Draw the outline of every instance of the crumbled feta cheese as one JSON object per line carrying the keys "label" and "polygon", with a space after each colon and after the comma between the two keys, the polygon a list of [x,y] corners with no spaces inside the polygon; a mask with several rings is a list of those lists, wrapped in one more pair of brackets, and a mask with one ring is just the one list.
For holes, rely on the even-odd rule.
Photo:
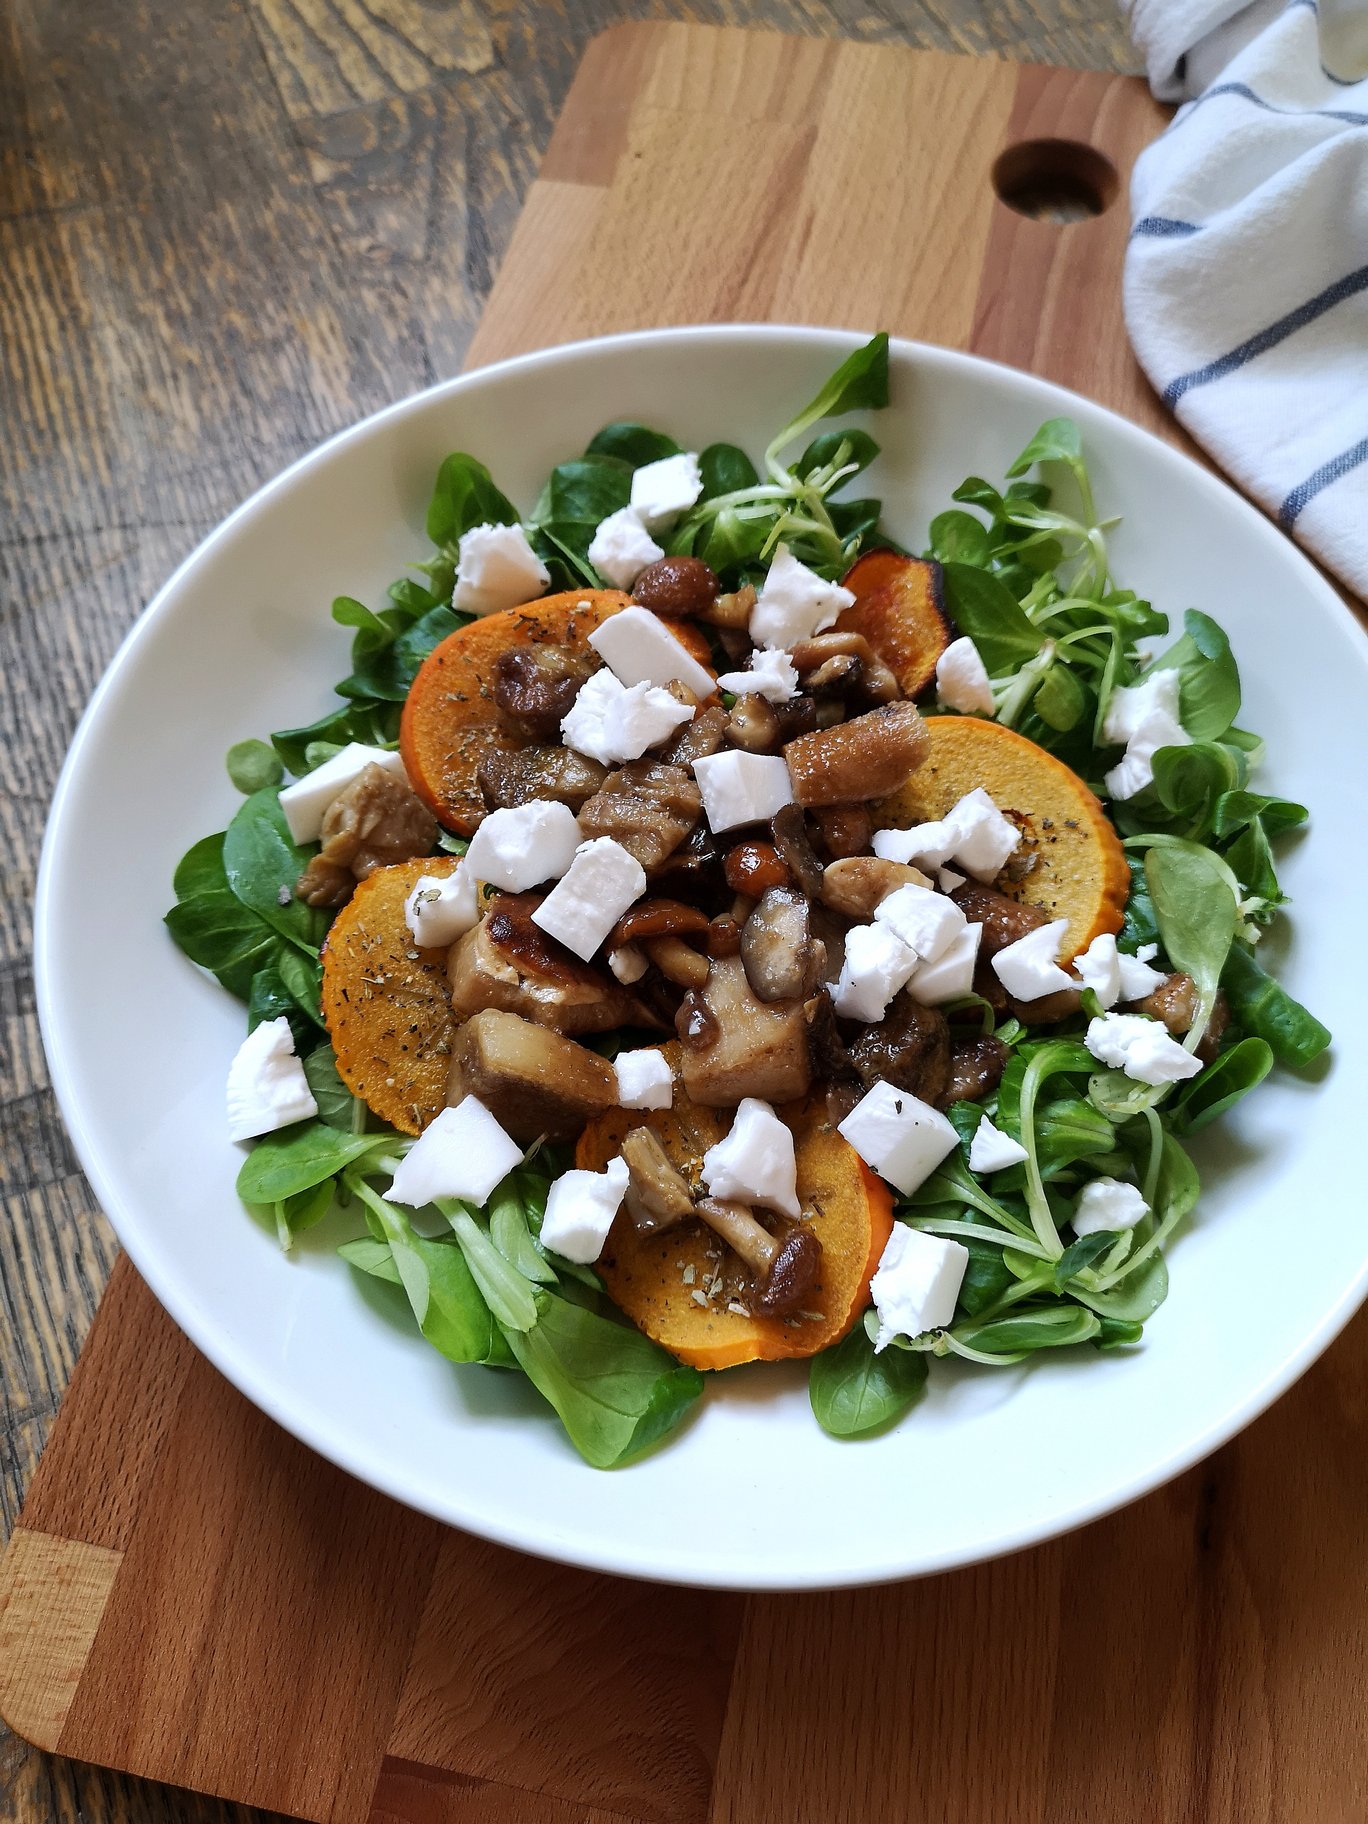
{"label": "crumbled feta cheese", "polygon": [[1121,995],[1121,973],[1116,938],[1111,933],[1103,933],[1094,938],[1087,948],[1074,959],[1074,969],[1078,980],[1084,988],[1092,990],[1103,1010],[1110,1009]]}
{"label": "crumbled feta cheese", "polygon": [[960,1242],[924,1233],[898,1221],[894,1226],[869,1287],[879,1322],[874,1352],[879,1353],[897,1336],[917,1337],[929,1331],[947,1327],[953,1320],[956,1304],[969,1262],[969,1252]]}
{"label": "crumbled feta cheese", "polygon": [[801,1214],[796,1188],[796,1158],[792,1132],[767,1102],[748,1096],[739,1103],[730,1132],[706,1151],[702,1163],[702,1179],[712,1197],[762,1205],[794,1218]]}
{"label": "crumbled feta cheese", "polygon": [[1101,732],[1104,743],[1126,743],[1126,752],[1122,760],[1104,775],[1104,782],[1113,799],[1128,799],[1144,789],[1153,781],[1153,757],[1160,747],[1190,744],[1190,737],[1179,722],[1180,674],[1172,668],[1153,673],[1137,686],[1117,688],[1110,699]]}
{"label": "crumbled feta cheese", "polygon": [[1171,1037],[1160,1022],[1139,1015],[1110,1012],[1091,1021],[1085,1035],[1085,1047],[1104,1064],[1120,1070],[1135,1080],[1155,1086],[1192,1077],[1202,1070],[1202,1062]]}
{"label": "crumbled feta cheese", "polygon": [[533,921],[585,961],[592,957],[616,923],[646,889],[646,875],[639,862],[623,846],[608,836],[581,842],[566,873],[531,915]]}
{"label": "crumbled feta cheese", "polygon": [[318,840],[324,815],[334,800],[371,764],[378,765],[404,783],[409,781],[399,752],[351,742],[316,769],[279,791],[279,801],[286,824],[295,843],[302,844]]}
{"label": "crumbled feta cheese", "polygon": [[947,866],[939,866],[936,871],[936,881],[940,891],[945,894],[952,895],[961,886],[965,884],[966,876]]}
{"label": "crumbled feta cheese", "polygon": [[567,745],[607,766],[638,758],[691,719],[694,712],[665,689],[642,682],[626,688],[610,669],[605,668],[593,674],[580,689],[570,709],[562,719],[561,732]]}
{"label": "crumbled feta cheese", "polygon": [[649,965],[644,952],[636,945],[629,943],[617,946],[608,953],[608,961],[610,969],[617,980],[624,985],[630,985],[641,979],[645,974]]}
{"label": "crumbled feta cheese", "polygon": [[914,1096],[880,1079],[873,1085],[839,1125],[838,1130],[867,1164],[907,1196],[914,1192],[959,1143],[956,1131],[944,1115]]}
{"label": "crumbled feta cheese", "polygon": [[257,1025],[239,1048],[229,1068],[226,1093],[229,1139],[236,1142],[252,1138],[317,1115],[318,1106],[297,1056],[288,1019],[283,1015]]}
{"label": "crumbled feta cheese", "polygon": [[971,1170],[982,1173],[993,1173],[1025,1161],[1028,1155],[1024,1146],[996,1126],[991,1119],[985,1116],[972,1136],[968,1157]]}
{"label": "crumbled feta cheese", "polygon": [[1008,994],[1022,1001],[1032,1001],[1054,992],[1076,988],[1077,984],[1057,962],[1061,942],[1068,927],[1068,920],[1060,919],[1039,927],[998,951],[992,958],[992,967]]}
{"label": "crumbled feta cheese", "polygon": [[479,921],[477,879],[463,858],[449,874],[443,876],[423,875],[405,900],[404,915],[415,943],[421,947],[432,948],[449,946]]}
{"label": "crumbled feta cheese", "polygon": [[920,964],[907,987],[912,998],[924,1005],[940,1005],[961,999],[972,993],[979,948],[983,927],[980,923],[968,922],[942,954],[933,961]]}
{"label": "crumbled feta cheese", "polygon": [[690,452],[683,452],[640,466],[632,476],[630,504],[650,533],[669,527],[698,500],[703,485],[697,454]]}
{"label": "crumbled feta cheese", "polygon": [[841,972],[830,993],[836,1012],[843,1017],[869,1022],[881,1020],[891,999],[907,984],[917,966],[918,957],[890,925],[878,923],[853,926],[846,934]]}
{"label": "crumbled feta cheese", "polygon": [[552,1182],[548,1194],[540,1234],[542,1245],[575,1264],[588,1265],[597,1260],[622,1202],[629,1182],[629,1167],[621,1158],[610,1161],[602,1173],[576,1169],[567,1170]]}
{"label": "crumbled feta cheese", "polygon": [[664,555],[662,548],[653,540],[636,511],[630,505],[614,512],[599,523],[587,552],[589,562],[605,580],[620,589],[630,589],[643,569]]}
{"label": "crumbled feta cheese", "polygon": [[550,582],[550,574],[529,543],[521,525],[485,523],[470,529],[459,538],[457,576],[451,604],[455,610],[480,616],[518,606],[544,593]]}
{"label": "crumbled feta cheese", "polygon": [[1162,985],[1167,978],[1164,973],[1150,967],[1148,958],[1157,953],[1157,946],[1146,946],[1134,956],[1118,951],[1120,999],[1126,1002],[1142,1000]]}
{"label": "crumbled feta cheese", "polygon": [[465,860],[466,869],[473,878],[513,892],[522,891],[547,880],[558,879],[570,866],[583,836],[573,814],[566,805],[550,800],[533,800],[519,806],[497,808],[486,815],[470,841]]}
{"label": "crumbled feta cheese", "polygon": [[876,923],[888,925],[915,953],[920,963],[933,961],[943,955],[967,923],[964,912],[944,894],[910,883],[895,890],[879,903],[873,914]]}
{"label": "crumbled feta cheese", "polygon": [[749,629],[753,643],[760,647],[790,648],[832,625],[842,611],[854,603],[854,593],[838,584],[827,582],[793,556],[785,544],[779,543],[750,618]]}
{"label": "crumbled feta cheese", "polygon": [[673,1077],[668,1061],[660,1050],[652,1047],[619,1052],[612,1063],[616,1076],[618,1105],[625,1109],[670,1108],[673,1097]]}
{"label": "crumbled feta cheese", "polygon": [[717,683],[720,688],[736,695],[755,694],[774,704],[790,701],[798,689],[798,672],[788,653],[773,647],[753,651],[748,668],[719,675]]}
{"label": "crumbled feta cheese", "polygon": [[480,1100],[468,1094],[459,1103],[440,1112],[401,1160],[387,1194],[389,1201],[417,1207],[441,1197],[456,1197],[476,1206],[483,1205],[503,1178],[522,1160],[522,1150]]}
{"label": "crumbled feta cheese", "polygon": [[642,684],[665,686],[675,681],[683,682],[700,700],[709,697],[715,688],[712,674],[686,648],[657,615],[635,603],[605,618],[588,636],[589,644],[596,650],[619,680],[626,686]]}
{"label": "crumbled feta cheese", "polygon": [[1001,812],[981,786],[962,797],[942,819],[903,830],[880,830],[873,837],[874,853],[886,859],[938,867],[951,859],[979,881],[993,881],[1021,840],[1020,831]]}
{"label": "crumbled feta cheese", "polygon": [[737,749],[697,758],[693,763],[693,772],[701,792],[706,820],[714,833],[769,819],[793,800],[792,783],[783,756],[754,755]]}
{"label": "crumbled feta cheese", "polygon": [[936,664],[937,695],[942,705],[961,712],[991,717],[996,713],[989,675],[976,645],[969,636],[962,636],[949,644]]}
{"label": "crumbled feta cheese", "polygon": [[1072,1220],[1075,1236],[1081,1236],[1101,1232],[1121,1232],[1135,1227],[1148,1212],[1148,1206],[1135,1186],[1110,1177],[1102,1177],[1089,1182],[1080,1193]]}

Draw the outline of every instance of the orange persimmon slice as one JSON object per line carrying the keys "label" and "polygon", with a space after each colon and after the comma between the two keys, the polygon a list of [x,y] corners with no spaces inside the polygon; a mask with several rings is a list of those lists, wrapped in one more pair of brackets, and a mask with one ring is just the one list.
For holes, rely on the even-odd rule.
{"label": "orange persimmon slice", "polygon": [[843,578],[844,586],[854,592],[857,600],[836,619],[835,630],[860,633],[894,672],[905,696],[915,699],[933,680],[937,661],[951,641],[952,633],[944,602],[942,569],[939,563],[878,548],[860,557]]}

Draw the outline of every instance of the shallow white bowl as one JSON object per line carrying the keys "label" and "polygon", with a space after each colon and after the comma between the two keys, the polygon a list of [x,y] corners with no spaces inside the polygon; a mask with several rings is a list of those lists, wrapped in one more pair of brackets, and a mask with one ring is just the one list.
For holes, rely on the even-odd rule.
{"label": "shallow white bowl", "polygon": [[1313,806],[1314,826],[1284,865],[1295,914],[1267,944],[1285,982],[1336,1028],[1343,1043],[1314,1083],[1280,1073],[1196,1150],[1207,1188],[1194,1220],[1171,1251],[1172,1292],[1135,1352],[987,1372],[936,1364],[928,1397],[890,1436],[835,1443],[810,1418],[802,1369],[754,1367],[724,1377],[680,1436],[646,1462],[612,1474],[586,1468],[521,1377],[447,1366],[335,1256],[332,1225],[309,1234],[291,1259],[242,1211],[232,1189],[241,1154],[224,1138],[224,1070],[242,1034],[242,1009],[175,949],[161,925],[176,859],[196,837],[224,826],[237,801],[221,765],[230,742],[321,715],[346,667],[346,637],[326,612],[336,593],[374,601],[424,548],[423,510],[439,460],[455,447],[478,453],[513,499],[529,505],[547,470],[613,417],[659,424],[692,448],[725,437],[757,452],[856,340],[836,331],[759,327],[662,331],[561,348],[469,375],[404,402],[332,440],[241,507],[171,579],[132,631],[87,709],[56,793],[41,869],[37,913],[39,1007],[55,1087],[81,1161],[132,1260],[176,1321],[236,1387],[307,1444],[401,1501],[511,1546],[611,1572],[725,1587],[812,1589],[939,1571],[1047,1538],[1143,1494],[1212,1450],[1267,1406],[1330,1342],[1368,1290],[1368,1230],[1353,1179],[1368,1073],[1355,1042],[1368,1010],[1357,916],[1367,888],[1360,795],[1368,775],[1368,648],[1344,605],[1284,538],[1221,483],[1143,432],[1061,388],[959,354],[895,343],[892,408],[868,419],[885,452],[869,478],[892,532],[915,547],[963,476],[998,477],[1042,419],[1069,412],[1081,425],[1102,510],[1126,515],[1113,540],[1116,573],[1172,616],[1199,605],[1229,628],[1245,679],[1244,725],[1266,734],[1275,789]]}

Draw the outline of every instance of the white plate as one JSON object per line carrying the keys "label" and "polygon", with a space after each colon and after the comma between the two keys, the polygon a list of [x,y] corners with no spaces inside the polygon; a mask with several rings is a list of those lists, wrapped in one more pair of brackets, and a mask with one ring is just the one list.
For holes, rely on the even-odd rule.
{"label": "white plate", "polygon": [[60,779],[43,856],[37,910],[39,1000],[54,1084],[80,1158],[127,1251],[169,1313],[235,1386],[307,1444],[404,1503],[517,1548],[612,1572],[735,1588],[812,1588],[889,1579],[951,1567],[1047,1538],[1143,1494],[1212,1450],[1264,1408],[1327,1346],[1368,1289],[1368,1230],[1352,1175],[1368,1080],[1358,1037],[1368,1023],[1359,911],[1368,897],[1360,797],[1368,772],[1368,649],[1342,602],[1285,539],[1226,487],[1148,435],[1058,387],[953,353],[895,343],[892,408],[868,420],[885,453],[869,479],[892,533],[915,545],[966,474],[996,478],[1044,418],[1070,412],[1082,426],[1099,503],[1126,516],[1112,539],[1117,574],[1173,617],[1196,604],[1228,627],[1245,677],[1244,723],[1268,737],[1270,785],[1313,806],[1313,826],[1283,868],[1296,908],[1267,946],[1286,984],[1336,1027],[1342,1043],[1316,1083],[1280,1073],[1196,1150],[1207,1188],[1195,1219],[1171,1251],[1172,1290],[1137,1352],[985,1372],[936,1364],[928,1398],[890,1436],[849,1444],[827,1439],[810,1416],[801,1368],[739,1370],[712,1387],[682,1434],[646,1462],[611,1474],[586,1468],[521,1378],[450,1366],[388,1313],[332,1251],[337,1233],[315,1230],[288,1260],[234,1199],[239,1153],[224,1137],[224,1070],[242,1034],[242,1008],[176,951],[161,925],[176,859],[196,837],[224,826],[237,801],[221,765],[230,742],[321,715],[346,667],[346,634],[328,619],[329,599],[344,592],[372,601],[424,549],[423,513],[439,459],[456,447],[480,455],[512,498],[529,505],[547,470],[613,417],[663,426],[692,448],[725,437],[757,452],[855,341],[843,332],[761,327],[663,331],[558,349],[476,373],[404,402],[331,441],[240,508],[174,576],[134,628],[93,698]]}

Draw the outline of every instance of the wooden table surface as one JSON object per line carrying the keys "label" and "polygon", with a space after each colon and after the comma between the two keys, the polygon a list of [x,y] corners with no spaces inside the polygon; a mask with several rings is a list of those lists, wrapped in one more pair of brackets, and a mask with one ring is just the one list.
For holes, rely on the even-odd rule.
{"label": "wooden table surface", "polygon": [[[129,622],[168,573],[235,504],[321,438],[394,399],[455,372],[584,44],[620,18],[674,17],[1108,69],[1135,68],[1113,0],[727,0],[709,5],[512,0],[15,0],[0,12],[0,710],[6,761],[0,780],[0,1186],[0,1523],[9,1531],[110,1269],[116,1245],[71,1154],[47,1081],[33,1001],[30,908],[43,822],[59,764],[81,709]],[[40,1754],[0,1729],[0,1819],[192,1823],[246,1812]]]}

